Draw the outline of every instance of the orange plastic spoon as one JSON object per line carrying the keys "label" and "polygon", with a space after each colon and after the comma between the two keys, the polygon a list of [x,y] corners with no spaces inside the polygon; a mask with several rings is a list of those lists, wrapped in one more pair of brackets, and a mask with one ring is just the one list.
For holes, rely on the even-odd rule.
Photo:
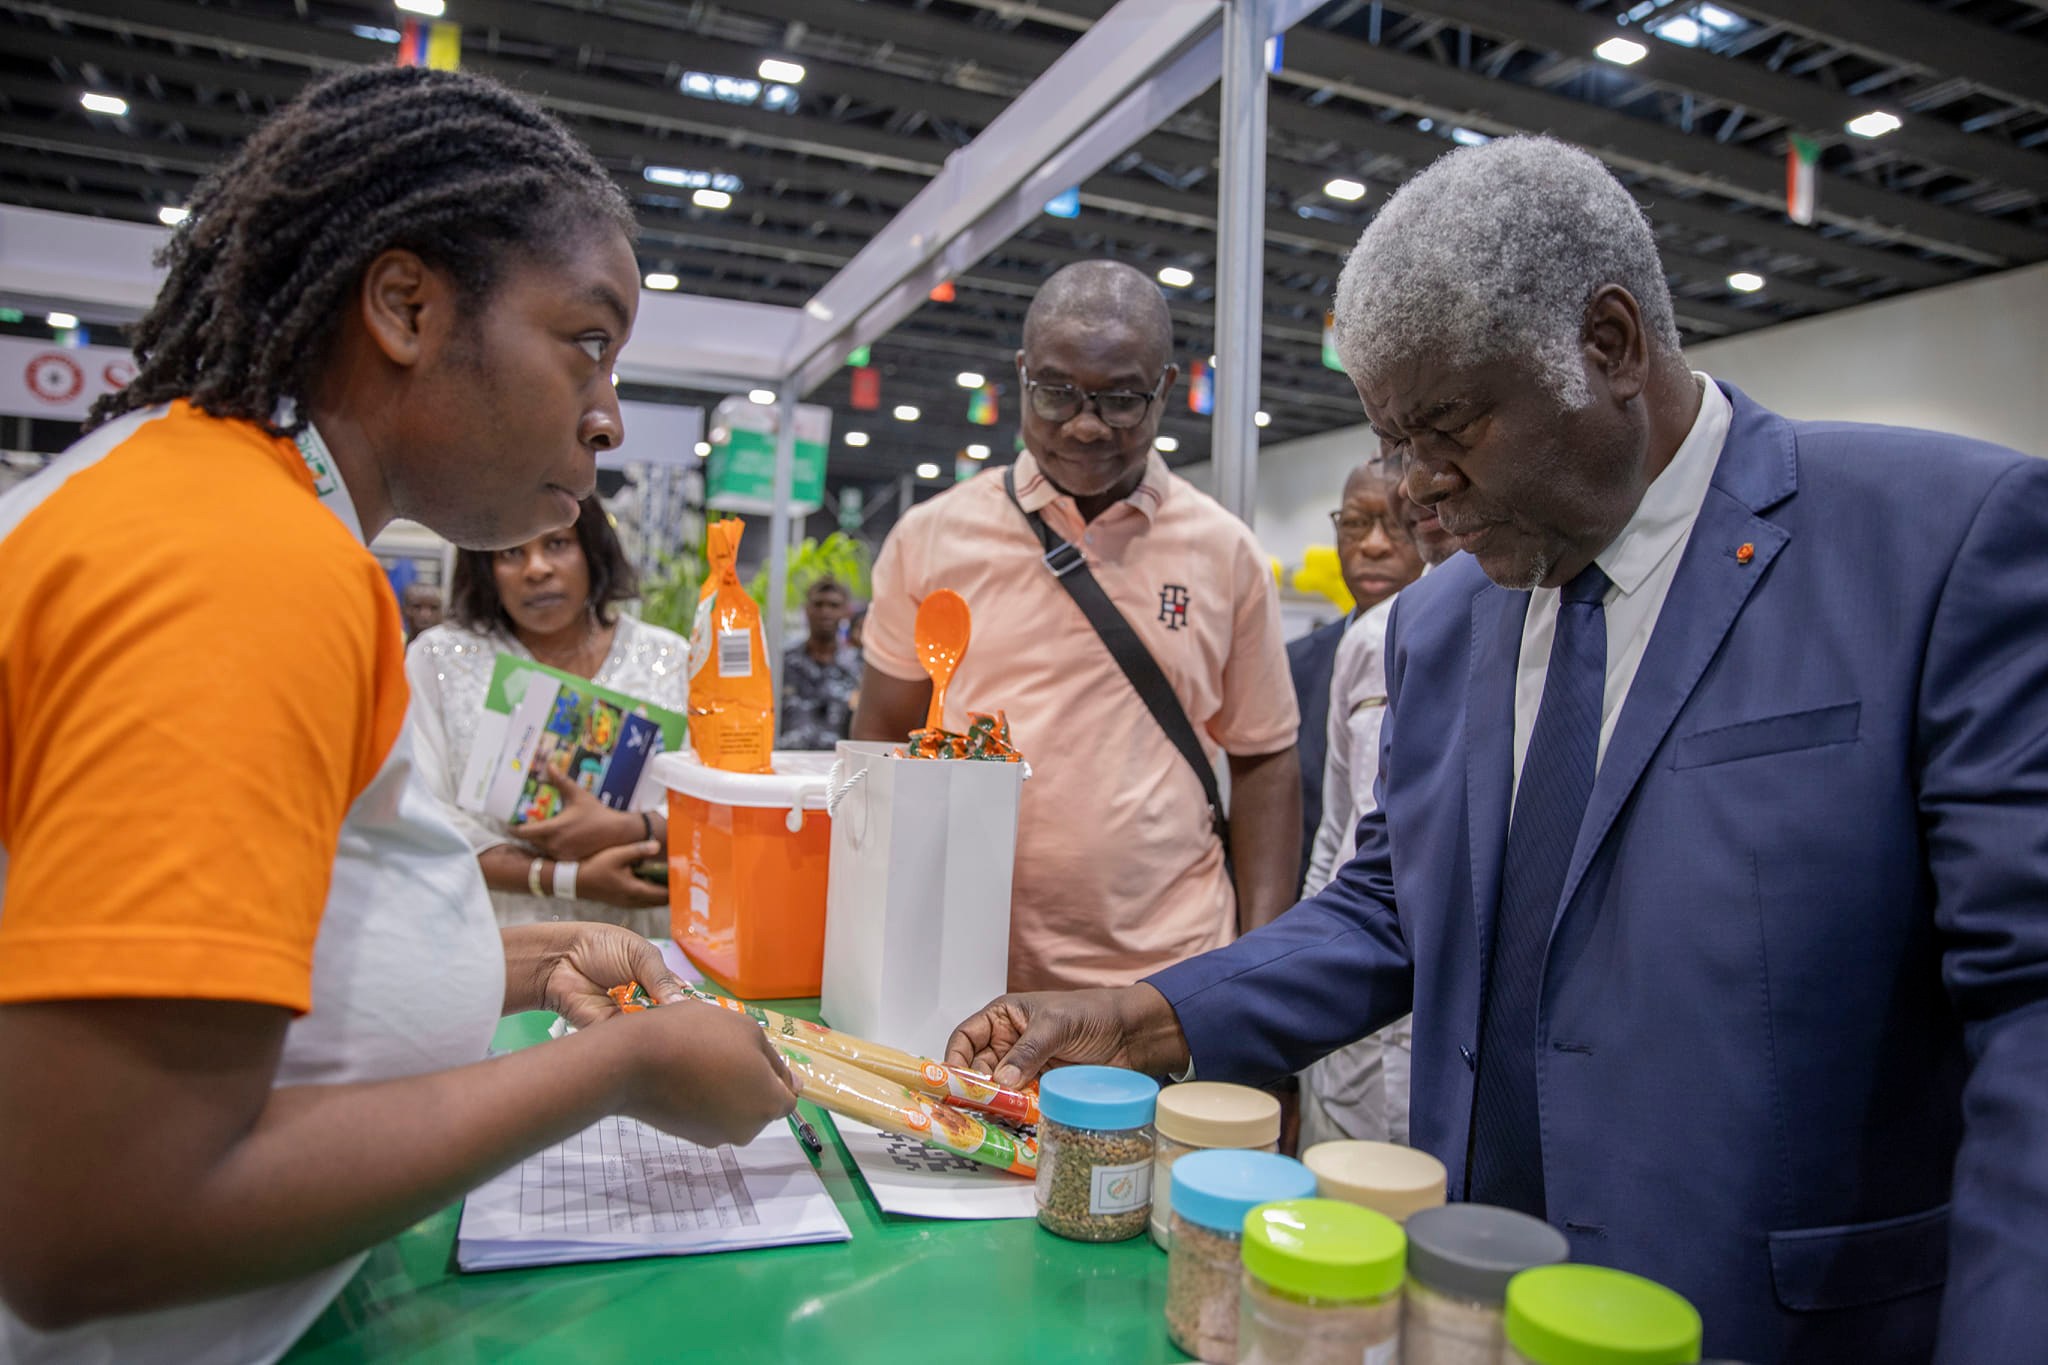
{"label": "orange plastic spoon", "polygon": [[915,622],[915,641],[920,662],[932,680],[933,690],[926,725],[930,729],[942,728],[946,692],[968,646],[971,634],[971,616],[965,600],[952,590],[940,589],[927,596],[920,605]]}

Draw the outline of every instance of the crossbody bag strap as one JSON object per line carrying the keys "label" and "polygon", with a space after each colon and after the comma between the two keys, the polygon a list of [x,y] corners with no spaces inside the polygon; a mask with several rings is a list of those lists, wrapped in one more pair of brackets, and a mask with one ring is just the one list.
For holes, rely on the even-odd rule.
{"label": "crossbody bag strap", "polygon": [[1024,509],[1016,494],[1014,466],[1004,469],[1004,486],[1009,498],[1032,527],[1044,550],[1043,560],[1080,609],[1160,727],[1199,778],[1227,863],[1230,859],[1228,822],[1214,769],[1181,702],[1154,657],[1090,571],[1079,548],[1058,536],[1038,513]]}

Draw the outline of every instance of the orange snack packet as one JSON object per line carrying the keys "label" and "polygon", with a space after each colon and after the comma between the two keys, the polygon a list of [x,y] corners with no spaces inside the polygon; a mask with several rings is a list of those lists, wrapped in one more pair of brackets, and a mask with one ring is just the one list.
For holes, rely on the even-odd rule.
{"label": "orange snack packet", "polygon": [[707,527],[706,542],[710,571],[701,594],[691,638],[688,714],[690,740],[700,760],[708,767],[747,773],[769,773],[774,734],[773,691],[758,607],[742,585],[737,572],[737,551],[744,524],[737,519],[724,519]]}

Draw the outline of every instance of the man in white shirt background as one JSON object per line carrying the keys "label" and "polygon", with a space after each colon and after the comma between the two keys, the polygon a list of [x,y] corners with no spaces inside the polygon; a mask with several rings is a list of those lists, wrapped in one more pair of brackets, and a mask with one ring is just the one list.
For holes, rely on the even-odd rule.
{"label": "man in white shirt background", "polygon": [[[1303,896],[1319,892],[1354,853],[1357,822],[1373,805],[1387,688],[1385,654],[1387,626],[1400,595],[1395,592],[1355,617],[1339,643],[1331,674],[1320,819],[1310,851]],[[1377,1033],[1318,1060],[1301,1073],[1300,1148],[1331,1140],[1358,1139],[1407,1143],[1412,1016],[1405,1016]],[[1375,459],[1354,472],[1346,484],[1346,506],[1334,515],[1340,551],[1365,535],[1398,537],[1425,574],[1457,551],[1434,512],[1402,494],[1400,466]],[[1361,523],[1368,516],[1385,521],[1374,535]]]}

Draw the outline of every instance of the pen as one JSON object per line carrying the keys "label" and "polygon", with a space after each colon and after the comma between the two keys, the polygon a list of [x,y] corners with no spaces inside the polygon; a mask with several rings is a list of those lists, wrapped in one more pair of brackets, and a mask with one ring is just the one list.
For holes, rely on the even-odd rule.
{"label": "pen", "polygon": [[788,1121],[794,1133],[808,1152],[814,1157],[821,1156],[823,1151],[823,1143],[811,1125],[798,1115],[793,1113],[789,1116]]}

